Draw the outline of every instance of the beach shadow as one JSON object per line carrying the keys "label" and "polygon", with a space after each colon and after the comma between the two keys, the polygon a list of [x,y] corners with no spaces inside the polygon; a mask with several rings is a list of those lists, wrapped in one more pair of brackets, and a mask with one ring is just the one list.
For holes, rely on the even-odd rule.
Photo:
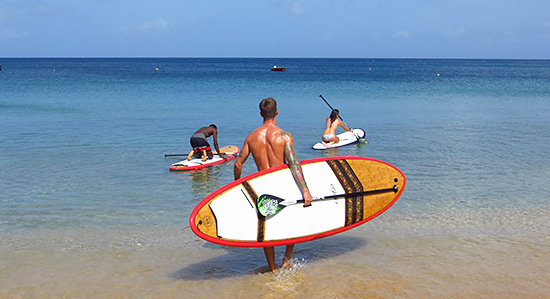
{"label": "beach shadow", "polygon": [[[204,280],[216,278],[223,278],[270,272],[269,271],[262,248],[250,248],[230,247],[222,246],[210,243],[206,243],[202,247],[218,249],[222,248],[227,252],[225,254],[187,266],[171,275],[172,278],[190,281]],[[324,259],[328,259],[353,251],[362,247],[368,242],[364,239],[344,236],[333,236],[333,237],[302,243],[296,244],[293,254],[293,259],[305,260],[309,263]],[[285,246],[280,246],[276,248],[276,257],[278,264],[283,257]]]}

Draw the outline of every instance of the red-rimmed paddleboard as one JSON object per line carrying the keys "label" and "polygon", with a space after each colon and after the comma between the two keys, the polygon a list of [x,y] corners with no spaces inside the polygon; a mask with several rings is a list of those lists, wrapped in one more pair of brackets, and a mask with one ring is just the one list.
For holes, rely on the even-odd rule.
{"label": "red-rimmed paddleboard", "polygon": [[228,161],[234,159],[239,152],[240,152],[240,148],[234,145],[231,145],[220,148],[220,152],[226,154],[227,156],[226,158],[222,158],[218,155],[214,154],[212,159],[207,159],[206,161],[202,161],[202,159],[193,158],[190,160],[185,159],[179,162],[175,163],[170,166],[170,171],[183,171],[194,170],[223,163]]}
{"label": "red-rimmed paddleboard", "polygon": [[[406,183],[406,176],[398,169],[389,163],[371,158],[357,157],[327,157],[301,161],[304,175],[312,196],[319,198],[336,195],[343,195],[335,198],[314,201],[310,207],[305,207],[301,204],[290,205],[274,215],[266,217],[259,214],[256,206],[258,198],[266,194],[289,200],[301,199],[301,194],[286,164],[252,174],[235,181],[215,191],[199,203],[192,212],[190,218],[190,225],[194,233],[205,240],[222,245],[242,247],[258,247],[277,246],[310,241],[339,233],[363,224],[384,212],[401,196]],[[376,192],[362,192],[388,189],[392,191]]]}

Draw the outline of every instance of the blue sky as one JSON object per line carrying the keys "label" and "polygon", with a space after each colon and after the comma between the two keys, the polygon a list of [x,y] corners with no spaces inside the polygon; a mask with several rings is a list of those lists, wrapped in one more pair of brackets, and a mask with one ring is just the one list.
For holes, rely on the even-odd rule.
{"label": "blue sky", "polygon": [[284,0],[149,0],[0,0],[0,57],[294,57],[361,58],[479,58],[550,59],[550,0],[304,0],[300,1]]}

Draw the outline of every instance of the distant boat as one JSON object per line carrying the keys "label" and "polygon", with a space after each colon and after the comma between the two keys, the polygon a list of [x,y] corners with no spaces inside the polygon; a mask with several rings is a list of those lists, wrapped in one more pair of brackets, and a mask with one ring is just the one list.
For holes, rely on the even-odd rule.
{"label": "distant boat", "polygon": [[277,67],[275,64],[271,69],[271,71],[277,71],[282,72],[286,71],[286,67]]}

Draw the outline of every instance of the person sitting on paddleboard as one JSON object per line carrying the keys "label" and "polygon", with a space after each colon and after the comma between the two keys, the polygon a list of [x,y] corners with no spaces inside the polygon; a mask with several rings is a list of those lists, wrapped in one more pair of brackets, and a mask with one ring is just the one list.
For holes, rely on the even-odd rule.
{"label": "person sitting on paddleboard", "polygon": [[202,157],[202,160],[205,161],[213,158],[213,152],[211,151],[211,147],[207,140],[208,137],[213,136],[214,146],[216,151],[222,159],[226,157],[225,153],[220,153],[217,138],[218,132],[216,124],[212,124],[207,127],[203,127],[196,131],[190,138],[190,142],[192,149],[187,158],[189,161],[193,157],[197,158],[197,159]]}
{"label": "person sitting on paddleboard", "polygon": [[[294,142],[291,134],[277,127],[277,102],[272,98],[265,98],[260,103],[260,114],[263,118],[263,125],[259,127],[249,134],[245,141],[241,151],[236,160],[234,167],[234,176],[235,180],[240,179],[243,164],[247,159],[251,153],[259,171],[287,163],[288,164],[295,181],[302,194],[304,201],[304,206],[310,206],[313,199],[305,180],[300,163],[298,160],[294,151]],[[275,256],[274,247],[264,247],[264,251],[269,267],[273,273],[276,269]],[[283,260],[282,267],[289,268],[294,244],[286,245],[286,251]]]}
{"label": "person sitting on paddleboard", "polygon": [[326,127],[323,134],[322,139],[323,143],[338,143],[339,139],[336,135],[336,130],[340,125],[344,130],[348,131],[353,132],[353,129],[349,128],[347,128],[338,118],[339,114],[339,110],[338,109],[334,109],[326,120]]}

